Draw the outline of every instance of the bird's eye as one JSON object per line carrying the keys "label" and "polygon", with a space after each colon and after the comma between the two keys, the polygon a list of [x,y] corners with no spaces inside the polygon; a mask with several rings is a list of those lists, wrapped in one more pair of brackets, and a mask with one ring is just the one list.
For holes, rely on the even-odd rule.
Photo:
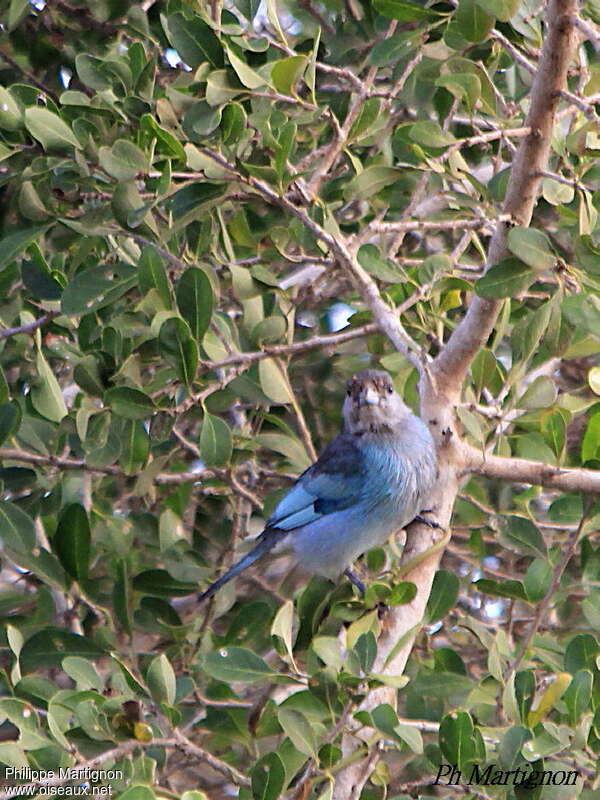
{"label": "bird's eye", "polygon": [[393,392],[394,391],[392,386],[388,386],[387,390],[388,394],[392,394]]}
{"label": "bird's eye", "polygon": [[352,392],[351,388],[347,388],[346,392],[347,396],[351,396]]}

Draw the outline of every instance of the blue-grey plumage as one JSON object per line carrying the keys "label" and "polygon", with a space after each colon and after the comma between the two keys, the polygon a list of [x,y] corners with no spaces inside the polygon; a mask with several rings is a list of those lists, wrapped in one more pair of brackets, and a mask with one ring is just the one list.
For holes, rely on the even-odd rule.
{"label": "blue-grey plumage", "polygon": [[327,447],[316,462],[304,472],[277,505],[253,549],[200,596],[199,601],[208,598],[223,585],[267,553],[278,554],[291,553],[303,570],[335,579],[357,558],[367,550],[382,544],[391,534],[401,529],[414,519],[423,508],[437,478],[437,463],[435,446],[427,426],[411,412],[394,390],[389,374],[366,369],[349,380],[343,408],[344,430]]}

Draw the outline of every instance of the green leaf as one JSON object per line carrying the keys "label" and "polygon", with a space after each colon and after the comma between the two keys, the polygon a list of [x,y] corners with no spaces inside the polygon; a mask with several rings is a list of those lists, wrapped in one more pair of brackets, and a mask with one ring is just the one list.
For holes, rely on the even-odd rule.
{"label": "green leaf", "polygon": [[48,225],[40,225],[29,228],[18,230],[0,238],[0,269],[13,261],[29,246],[31,242],[36,240],[42,232],[46,231]]}
{"label": "green leaf", "polygon": [[417,588],[415,584],[409,581],[402,581],[392,586],[392,590],[385,602],[386,605],[391,606],[402,605],[410,603],[415,597],[417,593]]}
{"label": "green leaf", "polygon": [[600,630],[600,590],[592,590],[588,596],[582,601],[582,610],[585,618],[590,626],[595,630]]}
{"label": "green leaf", "polygon": [[163,259],[159,254],[154,247],[147,246],[142,249],[138,265],[138,279],[140,290],[144,294],[152,289],[156,289],[166,309],[171,308],[171,290],[169,278],[165,268]]}
{"label": "green leaf", "polygon": [[23,123],[23,115],[20,107],[13,95],[4,87],[0,86],[0,129],[11,131],[15,131],[22,127]]}
{"label": "green leaf", "polygon": [[220,184],[196,181],[183,187],[174,194],[170,201],[170,207],[175,220],[179,221],[183,218],[187,219],[190,214],[199,214],[209,206],[214,204],[227,191],[227,187]]}
{"label": "green leaf", "polygon": [[583,462],[596,458],[600,449],[600,412],[596,412],[590,419],[587,425],[585,433],[582,440],[581,449],[581,458]]}
{"label": "green leaf", "polygon": [[251,339],[258,346],[264,343],[271,343],[276,342],[284,336],[287,330],[287,322],[283,316],[272,316],[264,319],[254,326],[251,335]]}
{"label": "green leaf", "polygon": [[152,660],[146,674],[146,681],[152,697],[155,702],[173,705],[176,694],[176,677],[173,668],[164,652]]}
{"label": "green leaf", "polygon": [[374,635],[372,631],[367,631],[359,636],[353,648],[358,658],[361,669],[364,674],[369,674],[373,666],[377,653],[377,643]]}
{"label": "green leaf", "polygon": [[68,413],[58,381],[39,348],[36,354],[36,363],[38,375],[38,379],[31,389],[31,398],[33,406],[39,414],[54,422],[60,422]]}
{"label": "green leaf", "polygon": [[46,265],[42,266],[43,258],[41,261],[37,260],[23,260],[21,264],[21,276],[24,284],[34,298],[40,300],[56,300],[60,299],[63,291],[63,287],[51,274]]}
{"label": "green leaf", "polygon": [[145,785],[136,785],[128,788],[119,795],[119,800],[157,800],[156,795],[152,789]]}
{"label": "green leaf", "polygon": [[250,772],[253,800],[278,800],[285,785],[286,774],[282,760],[276,752],[270,752],[260,758],[252,768]]}
{"label": "green leaf", "polygon": [[441,17],[442,15],[416,3],[410,2],[406,0],[374,0],[374,8],[383,16],[403,22],[407,22],[432,21]]}
{"label": "green leaf", "polygon": [[571,639],[565,651],[564,662],[565,669],[573,675],[580,670],[585,670],[596,671],[596,659],[600,649],[597,641],[594,636],[587,634],[578,634]]}
{"label": "green leaf", "polygon": [[547,408],[555,404],[558,392],[555,382],[549,376],[538,376],[527,388],[523,394],[517,401],[517,408],[532,409]]}
{"label": "green leaf", "polygon": [[104,403],[110,407],[117,415],[127,419],[135,420],[146,419],[154,413],[156,409],[152,399],[140,390],[124,386],[111,388],[104,393]]}
{"label": "green leaf", "polygon": [[170,157],[185,165],[186,157],[185,151],[182,145],[174,135],[164,128],[160,126],[156,120],[149,114],[145,114],[141,117],[139,125],[141,131],[148,135],[148,139],[156,139],[156,152]]}
{"label": "green leaf", "polygon": [[125,632],[130,636],[132,631],[133,606],[132,587],[128,571],[126,559],[119,559],[116,565],[116,578],[113,585],[112,594],[112,603],[115,616],[117,620]]}
{"label": "green leaf", "polygon": [[127,420],[123,426],[122,433],[122,446],[119,458],[119,464],[125,475],[136,475],[144,466],[148,458],[150,451],[150,438],[143,422],[135,420]]}
{"label": "green leaf", "polygon": [[140,573],[133,578],[133,588],[137,591],[151,596],[168,598],[171,597],[182,597],[198,591],[198,586],[196,582],[186,582],[180,581],[174,578],[164,569],[151,569]]}
{"label": "green leaf", "polygon": [[179,379],[189,387],[195,378],[199,358],[197,345],[191,335],[189,327],[185,321],[176,317],[170,317],[161,326],[158,338],[159,350],[165,361],[173,366]]}
{"label": "green leaf", "polygon": [[572,727],[575,727],[583,714],[589,710],[592,697],[593,675],[589,669],[578,670],[573,676],[573,679],[564,694],[562,698],[568,708],[569,714],[569,722]]}
{"label": "green leaf", "polygon": [[308,57],[300,55],[298,56],[293,56],[275,61],[271,69],[271,80],[275,89],[279,92],[287,95],[291,95],[297,83],[303,75],[308,63]]}
{"label": "green leaf", "polygon": [[382,257],[378,247],[372,244],[365,244],[360,247],[357,254],[357,259],[360,265],[369,273],[380,280],[391,283],[397,283],[403,279],[403,274],[395,267],[391,261]]}
{"label": "green leaf", "polygon": [[520,6],[520,0],[478,0],[478,2],[484,10],[489,14],[502,22],[508,22],[516,13]]}
{"label": "green leaf", "polygon": [[396,168],[376,165],[372,165],[367,167],[350,181],[347,186],[345,191],[345,195],[348,200],[365,200],[376,194],[387,186],[396,182],[403,175],[402,171]]}
{"label": "green leaf", "polygon": [[368,98],[362,105],[358,116],[352,125],[348,137],[348,141],[354,141],[362,138],[380,117],[379,113],[380,111],[381,101],[377,98]]}
{"label": "green leaf", "polygon": [[[543,692],[536,706],[535,710],[530,710],[527,720],[528,727],[532,729],[543,720],[546,715],[556,707],[556,704],[572,681],[571,676],[566,673],[558,673]],[[537,753],[542,754],[543,748],[537,743],[532,742],[525,750],[530,756]]]}
{"label": "green leaf", "polygon": [[532,737],[531,731],[522,726],[513,726],[508,729],[501,740],[498,750],[498,754],[500,765],[506,770],[513,770],[523,763],[524,759],[521,750],[525,742],[529,741]]}
{"label": "green leaf", "polygon": [[542,600],[548,590],[552,576],[552,568],[548,561],[544,559],[536,558],[528,566],[523,582],[527,598],[531,603],[536,603]]}
{"label": "green leaf", "polygon": [[37,222],[43,221],[49,219],[49,212],[33,184],[31,181],[23,181],[18,196],[18,203],[19,209],[23,216],[30,220]]}
{"label": "green leaf", "polygon": [[230,428],[224,420],[207,412],[204,416],[200,436],[200,456],[207,467],[220,467],[229,463],[232,452],[232,440]]}
{"label": "green leaf", "polygon": [[526,723],[535,695],[536,683],[534,673],[530,670],[523,670],[516,673],[514,680],[515,697],[520,717],[522,722]]}
{"label": "green leaf", "polygon": [[380,731],[384,733],[386,737],[401,744],[406,743],[412,751],[419,754],[423,753],[423,740],[420,732],[414,728],[400,723],[396,713],[392,707],[388,704],[382,704],[373,709],[371,716],[374,726]]}
{"label": "green leaf", "polygon": [[216,680],[227,683],[238,681],[246,683],[265,682],[273,677],[275,673],[261,658],[249,650],[238,647],[224,647],[207,654],[202,665],[205,672]]}
{"label": "green leaf", "polygon": [[210,281],[206,273],[201,269],[193,267],[184,272],[179,281],[176,291],[177,305],[182,316],[189,326],[192,335],[196,342],[200,343],[209,326],[212,314],[213,304],[213,293]]}
{"label": "green leaf", "polygon": [[291,600],[287,600],[280,608],[276,614],[270,629],[271,636],[279,637],[283,642],[292,665],[295,667],[293,652],[293,646],[297,629],[297,622],[294,612],[294,605]]}
{"label": "green leaf", "polygon": [[278,721],[296,749],[305,755],[317,759],[317,742],[315,734],[307,718],[300,712],[294,709],[286,707],[279,707],[277,714]]}
{"label": "green leaf", "polygon": [[311,461],[304,447],[299,440],[288,435],[276,433],[264,433],[257,436],[256,441],[262,446],[280,453],[287,457],[298,471],[302,471],[310,466]]}
{"label": "green leaf", "polygon": [[546,233],[530,228],[516,226],[508,230],[507,237],[507,247],[520,261],[537,271],[552,269],[556,266],[557,259]]}
{"label": "green leaf", "polygon": [[68,316],[88,313],[111,304],[123,294],[135,285],[137,277],[133,268],[125,263],[103,265],[92,267],[78,273],[68,284],[64,290],[61,303],[61,311]]}
{"label": "green leaf", "polygon": [[238,141],[246,127],[247,117],[246,113],[242,105],[236,102],[230,102],[225,106],[223,110],[220,124],[224,143],[227,144],[232,144]]}
{"label": "green leaf", "polygon": [[56,114],[44,108],[38,107],[31,107],[26,109],[24,115],[25,125],[30,134],[41,143],[44,150],[62,150],[66,147],[74,147],[81,150],[81,144],[68,125]]}
{"label": "green leaf", "polygon": [[455,73],[450,75],[443,75],[436,78],[435,85],[444,88],[454,96],[458,101],[464,101],[468,109],[474,109],[482,94],[482,87],[480,78],[476,74],[468,73]]}
{"label": "green leaf", "polygon": [[17,553],[30,553],[35,546],[36,538],[34,523],[28,515],[17,506],[10,502],[0,501],[0,540]]}
{"label": "green leaf", "polygon": [[455,143],[456,139],[451,133],[444,131],[437,122],[430,120],[422,120],[410,126],[409,133],[409,138],[427,148],[443,148]]}
{"label": "green leaf", "polygon": [[588,383],[591,389],[596,395],[600,395],[600,367],[596,366],[591,368],[588,373]]}
{"label": "green leaf", "polygon": [[249,89],[256,89],[265,86],[268,80],[262,76],[241,59],[236,54],[231,48],[226,48],[227,56],[237,76],[242,84]]}
{"label": "green leaf", "polygon": [[126,181],[135,178],[138,174],[147,172],[149,167],[148,159],[144,152],[131,141],[124,139],[118,139],[109,147],[100,147],[99,152],[99,162],[101,167],[110,175],[118,181]]}
{"label": "green leaf", "polygon": [[53,627],[48,627],[36,633],[25,642],[20,654],[20,662],[23,674],[39,669],[45,671],[49,669],[61,667],[63,658],[67,656],[78,656],[92,660],[100,658],[106,655],[104,650],[86,637]]}
{"label": "green leaf", "polygon": [[0,445],[12,437],[19,429],[22,418],[22,413],[21,408],[17,401],[8,402],[0,404]]}
{"label": "green leaf", "polygon": [[281,361],[275,361],[273,358],[264,359],[259,362],[259,377],[261,387],[266,396],[276,404],[286,404],[294,402],[284,365]]}
{"label": "green leaf", "polygon": [[507,258],[489,268],[483,276],[475,282],[475,291],[479,296],[492,299],[496,299],[513,296],[526,289],[536,279],[529,268],[519,260],[515,258]]}
{"label": "green leaf", "polygon": [[486,13],[481,6],[474,0],[459,0],[458,8],[454,16],[458,31],[467,41],[476,43],[485,40],[493,27],[495,21],[493,16]]}
{"label": "green leaf", "polygon": [[479,579],[473,584],[477,591],[490,595],[495,596],[524,600],[528,599],[523,585],[521,581],[511,580],[497,581],[492,579]]}
{"label": "green leaf", "polygon": [[[390,65],[395,66],[404,57],[411,53],[419,45],[419,39],[415,35],[415,31],[408,31],[410,32],[399,33],[377,42],[370,51],[369,59],[369,63],[374,66],[381,67]],[[370,98],[366,101],[365,105],[371,100],[377,100],[376,105],[378,111],[380,104],[377,98]],[[351,131],[351,136],[348,138],[352,138],[353,125]],[[371,104],[372,109],[376,104]]]}
{"label": "green leaf", "polygon": [[538,528],[527,518],[514,515],[505,515],[500,521],[499,536],[499,540],[502,545],[513,551],[522,555],[531,555],[546,558],[546,545],[543,537]]}
{"label": "green leaf", "polygon": [[445,715],[441,721],[439,731],[439,744],[442,752],[449,764],[457,766],[461,769],[477,759],[478,751],[472,717],[466,711],[456,711]]}
{"label": "green leaf", "polygon": [[445,616],[448,611],[455,606],[458,595],[459,587],[459,579],[455,574],[445,570],[438,570],[435,575],[430,596],[427,605],[425,615],[429,624]]}
{"label": "green leaf", "polygon": [[91,550],[91,532],[87,514],[83,506],[78,503],[72,503],[65,508],[59,518],[57,528],[52,541],[53,547],[60,561],[67,573],[77,581],[86,580],[88,574]]}
{"label": "green leaf", "polygon": [[541,417],[541,429],[546,441],[553,451],[557,458],[559,464],[564,454],[567,432],[567,421],[561,410],[555,409],[544,412]]}
{"label": "green leaf", "polygon": [[11,558],[21,567],[39,578],[45,584],[58,589],[63,592],[68,591],[70,582],[65,572],[58,559],[51,553],[42,547],[37,547],[32,550],[27,552],[11,552]]}
{"label": "green leaf", "polygon": [[102,693],[104,687],[104,683],[91,662],[79,656],[66,656],[62,662],[62,668],[67,675],[76,681],[78,690],[83,690],[92,689]]}
{"label": "green leaf", "polygon": [[167,16],[161,16],[161,22],[170,43],[177,51],[185,63],[192,67],[196,67],[204,62],[208,62],[217,69],[223,66],[223,51],[220,41],[211,28],[197,15],[190,18],[185,16],[181,13],[175,13]]}
{"label": "green leaf", "polygon": [[[542,194],[545,200],[552,205],[556,206],[564,204],[569,204],[573,200],[575,193],[574,187],[563,183],[551,178],[544,178],[542,182]],[[489,2],[490,0],[478,0],[478,2]],[[518,4],[519,0],[515,0]],[[492,0],[494,3],[497,0]]]}

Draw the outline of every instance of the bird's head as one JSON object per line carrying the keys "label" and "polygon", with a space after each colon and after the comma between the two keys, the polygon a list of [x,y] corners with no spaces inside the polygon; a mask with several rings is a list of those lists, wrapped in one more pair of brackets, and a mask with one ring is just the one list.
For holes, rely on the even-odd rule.
{"label": "bird's head", "polygon": [[392,432],[402,420],[410,411],[398,394],[394,390],[391,378],[386,372],[373,370],[364,370],[354,375],[347,383],[346,396],[343,406],[344,429],[350,433],[364,433],[368,432],[381,433]]}

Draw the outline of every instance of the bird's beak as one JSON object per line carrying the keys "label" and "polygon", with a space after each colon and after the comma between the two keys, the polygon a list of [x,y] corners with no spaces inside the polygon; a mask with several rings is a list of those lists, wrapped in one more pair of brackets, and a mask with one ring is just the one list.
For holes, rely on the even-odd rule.
{"label": "bird's beak", "polygon": [[364,404],[369,405],[379,405],[380,397],[378,393],[375,389],[371,387],[367,387],[366,391],[362,395],[362,399]]}

